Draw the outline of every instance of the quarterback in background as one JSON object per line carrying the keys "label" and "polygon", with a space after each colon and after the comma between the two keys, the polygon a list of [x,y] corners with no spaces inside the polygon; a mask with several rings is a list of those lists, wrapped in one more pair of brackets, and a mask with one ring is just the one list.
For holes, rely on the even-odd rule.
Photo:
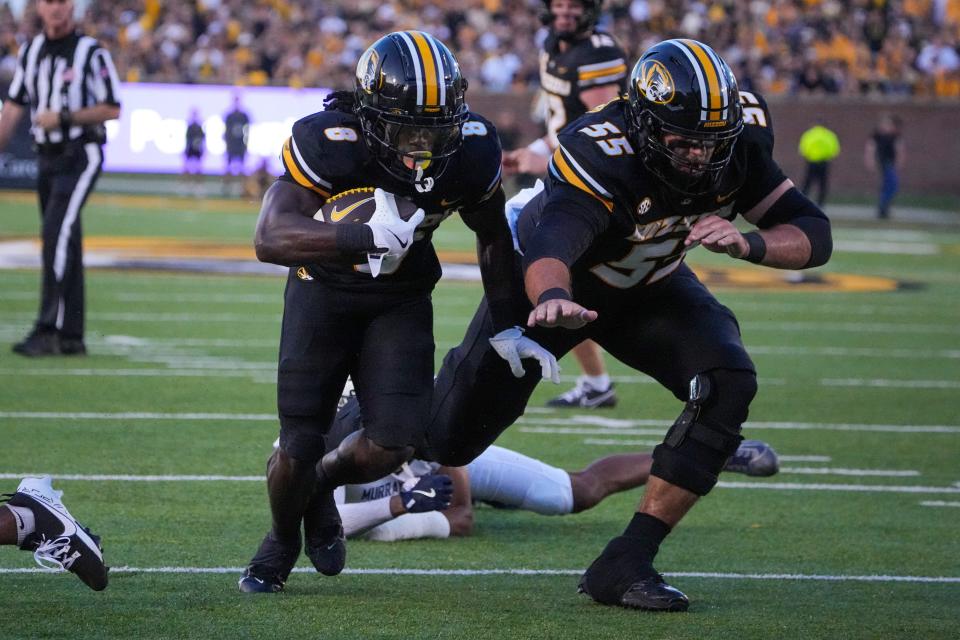
{"label": "quarterback in background", "polygon": [[[504,174],[528,174],[542,176],[546,173],[549,159],[558,145],[558,134],[562,128],[588,111],[615,99],[626,90],[627,68],[626,55],[613,36],[596,28],[602,9],[602,0],[543,0],[542,22],[550,28],[540,55],[540,94],[545,112],[546,134],[525,147],[503,153]],[[614,407],[617,401],[614,386],[606,370],[601,349],[590,339],[573,348],[573,354],[583,372],[574,388],[548,401],[548,406],[593,408]]]}

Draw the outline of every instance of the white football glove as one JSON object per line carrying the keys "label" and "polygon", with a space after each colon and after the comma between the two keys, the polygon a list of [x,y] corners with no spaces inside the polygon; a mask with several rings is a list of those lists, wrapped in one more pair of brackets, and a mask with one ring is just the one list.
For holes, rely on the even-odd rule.
{"label": "white football glove", "polygon": [[559,366],[555,356],[531,339],[523,336],[523,330],[516,326],[509,329],[503,330],[488,340],[500,357],[507,361],[514,376],[521,379],[526,373],[521,363],[521,358],[534,358],[540,362],[543,379],[549,379],[556,384],[560,382],[559,373]]}
{"label": "white football glove", "polygon": [[375,212],[369,221],[365,223],[372,229],[375,246],[385,251],[378,253],[368,253],[368,262],[372,275],[375,279],[381,272],[384,259],[388,258],[397,261],[403,257],[412,245],[415,229],[423,220],[425,216],[423,209],[418,209],[406,222],[399,216],[395,196],[377,187],[374,193],[376,208]]}

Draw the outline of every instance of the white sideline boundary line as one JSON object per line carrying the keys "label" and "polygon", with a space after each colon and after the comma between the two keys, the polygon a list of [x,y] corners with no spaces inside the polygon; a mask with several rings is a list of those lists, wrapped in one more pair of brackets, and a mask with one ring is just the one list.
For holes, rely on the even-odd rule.
{"label": "white sideline boundary line", "polygon": [[[919,493],[948,494],[960,494],[960,487],[955,486],[939,487],[916,485],[879,485],[810,483],[735,482],[720,481],[716,486],[731,489],[802,490],[870,492]],[[0,479],[17,480],[27,477],[39,477],[50,474],[55,480],[141,482],[262,482],[266,479],[262,476],[189,475],[159,475],[61,474],[45,472],[0,473]]]}
{"label": "white sideline boundary line", "polygon": [[[743,580],[820,581],[845,582],[865,582],[884,583],[888,582],[960,584],[960,577],[948,576],[857,575],[803,574],[781,573],[688,572],[667,572],[662,575],[668,577]],[[387,568],[349,569],[342,571],[346,575],[432,576],[482,577],[490,576],[581,576],[584,569],[443,569]],[[110,573],[179,574],[241,574],[244,567],[139,567],[121,566],[110,568]],[[15,574],[48,573],[49,571],[39,568],[0,568],[0,574]],[[316,573],[312,568],[300,567],[292,569],[294,573]]]}

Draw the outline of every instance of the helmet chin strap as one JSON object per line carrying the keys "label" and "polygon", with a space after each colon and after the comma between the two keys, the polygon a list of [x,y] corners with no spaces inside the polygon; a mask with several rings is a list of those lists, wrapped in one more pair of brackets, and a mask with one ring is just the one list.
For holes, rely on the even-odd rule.
{"label": "helmet chin strap", "polygon": [[431,191],[434,185],[434,177],[424,177],[422,167],[418,166],[416,170],[415,187],[418,192],[423,193]]}

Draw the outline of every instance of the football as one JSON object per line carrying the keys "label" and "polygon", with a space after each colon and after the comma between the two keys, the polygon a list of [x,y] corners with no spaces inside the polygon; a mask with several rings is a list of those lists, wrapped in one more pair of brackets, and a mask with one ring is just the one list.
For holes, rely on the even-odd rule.
{"label": "football", "polygon": [[[335,224],[344,223],[364,223],[369,221],[376,210],[376,205],[373,187],[362,187],[341,192],[330,197],[313,217],[318,220]],[[394,198],[397,205],[398,213],[403,220],[408,220],[418,209],[417,205],[408,199],[387,193],[387,198]]]}

